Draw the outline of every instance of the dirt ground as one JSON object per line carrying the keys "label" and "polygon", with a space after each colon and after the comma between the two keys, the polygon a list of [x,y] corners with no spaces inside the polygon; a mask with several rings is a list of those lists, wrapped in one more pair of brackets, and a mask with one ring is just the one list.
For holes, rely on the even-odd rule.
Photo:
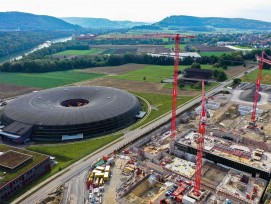
{"label": "dirt ground", "polygon": [[3,99],[8,98],[25,94],[30,93],[37,90],[41,90],[42,89],[29,87],[15,85],[9,84],[1,84],[0,82],[0,99]]}
{"label": "dirt ground", "polygon": [[165,46],[161,45],[94,45],[90,46],[93,48],[106,49],[132,49],[147,48],[162,48]]}
{"label": "dirt ground", "polygon": [[242,72],[249,68],[250,67],[254,65],[251,64],[247,64],[247,66],[245,67],[242,66],[244,65],[236,66],[235,67],[225,71],[225,73],[229,76],[227,77],[231,77],[237,75],[237,74]]}
{"label": "dirt ground", "polygon": [[121,186],[122,182],[126,180],[126,178],[123,174],[122,176],[122,171],[127,162],[127,160],[117,158],[115,162],[115,168],[114,166],[111,170],[111,178],[109,182],[110,183],[107,183],[105,187],[106,191],[105,195],[104,193],[103,203],[108,204],[106,203],[114,204],[118,204],[118,202],[116,200],[116,192],[117,188]]}
{"label": "dirt ground", "polygon": [[100,67],[96,67],[82,70],[82,72],[95,73],[100,73],[104,74],[117,75],[125,73],[131,71],[143,68],[144,67],[148,65],[142,64],[137,64],[129,63],[131,64],[127,64],[119,66],[114,66]]}
{"label": "dirt ground", "polygon": [[[172,90],[167,88],[164,88],[165,84],[163,83],[157,84],[159,83],[143,82],[137,81],[123,80],[107,78],[98,78],[93,80],[75,83],[75,85],[84,86],[103,86],[112,87],[120,89],[122,89],[134,92],[140,92],[149,93],[172,95]],[[187,91],[183,90],[178,92],[179,95],[186,96],[195,96],[199,94],[199,92],[197,91]]]}

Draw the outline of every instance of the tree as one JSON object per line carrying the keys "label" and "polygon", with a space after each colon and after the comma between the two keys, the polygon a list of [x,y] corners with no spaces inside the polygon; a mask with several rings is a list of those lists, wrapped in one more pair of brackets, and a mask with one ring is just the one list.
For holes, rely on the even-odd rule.
{"label": "tree", "polygon": [[237,78],[233,79],[233,85],[236,86],[240,84],[241,83],[241,79]]}
{"label": "tree", "polygon": [[193,62],[191,66],[191,68],[201,69],[201,67],[200,63],[194,62]]}
{"label": "tree", "polygon": [[218,81],[221,82],[221,81],[225,81],[227,79],[227,75],[226,74],[223,70],[214,70],[213,73],[214,78]]}
{"label": "tree", "polygon": [[178,84],[179,88],[181,88],[185,87],[185,83],[184,80],[180,79],[179,81],[178,79]]}
{"label": "tree", "polygon": [[201,89],[202,87],[202,82],[197,82],[195,85],[196,90],[197,89]]}

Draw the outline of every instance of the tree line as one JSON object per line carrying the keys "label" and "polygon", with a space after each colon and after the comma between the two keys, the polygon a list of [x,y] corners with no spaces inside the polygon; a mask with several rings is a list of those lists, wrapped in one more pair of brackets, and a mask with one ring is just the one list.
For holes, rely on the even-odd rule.
{"label": "tree line", "polygon": [[0,71],[5,72],[19,72],[34,73],[38,73],[56,71],[61,71],[73,69],[79,69],[95,67],[110,66],[115,66],[122,65],[128,63],[148,64],[167,65],[173,65],[174,60],[172,58],[164,57],[156,57],[144,54],[126,54],[124,55],[110,55],[88,56],[80,56],[69,59],[64,58],[64,59],[53,58],[35,59],[34,60],[28,59],[3,63],[0,67]]}
{"label": "tree line", "polygon": [[[70,59],[66,58],[62,59],[56,58],[49,56],[38,58],[39,52],[34,53],[26,57],[21,60],[3,63],[0,67],[0,71],[7,72],[34,72],[38,73],[43,72],[59,71],[73,69],[78,69],[95,67],[110,66],[115,66],[122,65],[128,63],[148,64],[163,65],[173,65],[175,59],[164,56],[157,57],[145,54],[139,54],[129,53],[122,55],[110,55],[84,56],[80,56],[74,57]],[[244,64],[244,59],[255,58],[255,53],[259,53],[262,51],[254,51],[253,50],[254,54],[249,54],[243,56],[241,53],[233,53],[230,55],[215,56],[196,58],[191,57],[187,57],[180,61],[180,64],[190,66],[194,62],[202,64],[211,64],[216,67],[222,67],[227,70],[227,66],[230,66]],[[50,52],[51,49],[45,49],[41,52]],[[56,52],[62,50],[60,47],[59,50],[53,52]],[[39,55],[43,56],[44,53]],[[72,46],[78,46],[77,44]]]}

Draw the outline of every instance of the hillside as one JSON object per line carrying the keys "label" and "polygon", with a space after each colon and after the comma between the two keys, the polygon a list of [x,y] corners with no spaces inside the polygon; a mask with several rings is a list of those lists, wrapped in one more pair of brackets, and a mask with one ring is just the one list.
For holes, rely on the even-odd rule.
{"label": "hillside", "polygon": [[112,28],[116,29],[121,28],[130,28],[135,26],[148,25],[148,23],[141,22],[123,21],[112,21],[108,19],[102,18],[89,18],[71,17],[63,17],[61,19],[69,23],[79,25],[86,28]]}
{"label": "hillside", "polygon": [[73,25],[62,20],[54,17],[42,15],[36,15],[27,13],[17,12],[0,12],[0,31],[18,30],[18,29],[22,31],[29,30],[37,30],[35,31],[42,30],[67,30],[78,29],[81,27],[77,25]]}
{"label": "hillside", "polygon": [[177,29],[197,31],[213,31],[217,29],[225,29],[248,30],[271,30],[271,22],[266,22],[255,20],[239,18],[230,18],[208,17],[200,17],[188,16],[184,16],[180,15],[182,16],[171,16],[164,19],[159,22],[153,24],[149,26],[140,26],[135,28],[138,29],[161,29],[165,28],[170,29]]}

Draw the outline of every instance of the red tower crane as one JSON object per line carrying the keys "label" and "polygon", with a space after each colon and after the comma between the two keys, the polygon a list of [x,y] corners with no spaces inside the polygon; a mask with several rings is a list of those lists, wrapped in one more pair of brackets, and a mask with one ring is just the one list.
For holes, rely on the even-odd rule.
{"label": "red tower crane", "polygon": [[271,61],[267,59],[263,58],[266,56],[270,59],[270,57],[268,55],[267,56],[263,50],[261,57],[260,57],[257,55],[255,56],[256,58],[259,62],[258,74],[255,86],[256,86],[256,88],[254,98],[254,102],[252,112],[251,118],[251,122],[249,124],[249,128],[254,129],[256,126],[256,112],[260,89],[262,76],[262,71],[264,63],[271,65]]}
{"label": "red tower crane", "polygon": [[202,163],[203,154],[204,146],[204,136],[205,132],[206,122],[207,117],[206,117],[205,98],[204,85],[204,81],[202,81],[202,107],[200,117],[199,128],[198,132],[197,149],[196,168],[195,178],[194,193],[197,196],[201,195],[200,194],[201,179]]}
{"label": "red tower crane", "polygon": [[195,38],[195,36],[191,36],[176,34],[169,34],[157,33],[155,34],[142,34],[128,35],[130,34],[124,35],[109,35],[104,38],[109,39],[140,39],[159,38],[170,38],[175,40],[174,68],[173,83],[172,102],[172,112],[171,131],[171,144],[172,144],[175,138],[176,134],[176,115],[177,103],[178,83],[178,70],[180,59],[179,55],[180,51],[180,42],[181,38]]}

